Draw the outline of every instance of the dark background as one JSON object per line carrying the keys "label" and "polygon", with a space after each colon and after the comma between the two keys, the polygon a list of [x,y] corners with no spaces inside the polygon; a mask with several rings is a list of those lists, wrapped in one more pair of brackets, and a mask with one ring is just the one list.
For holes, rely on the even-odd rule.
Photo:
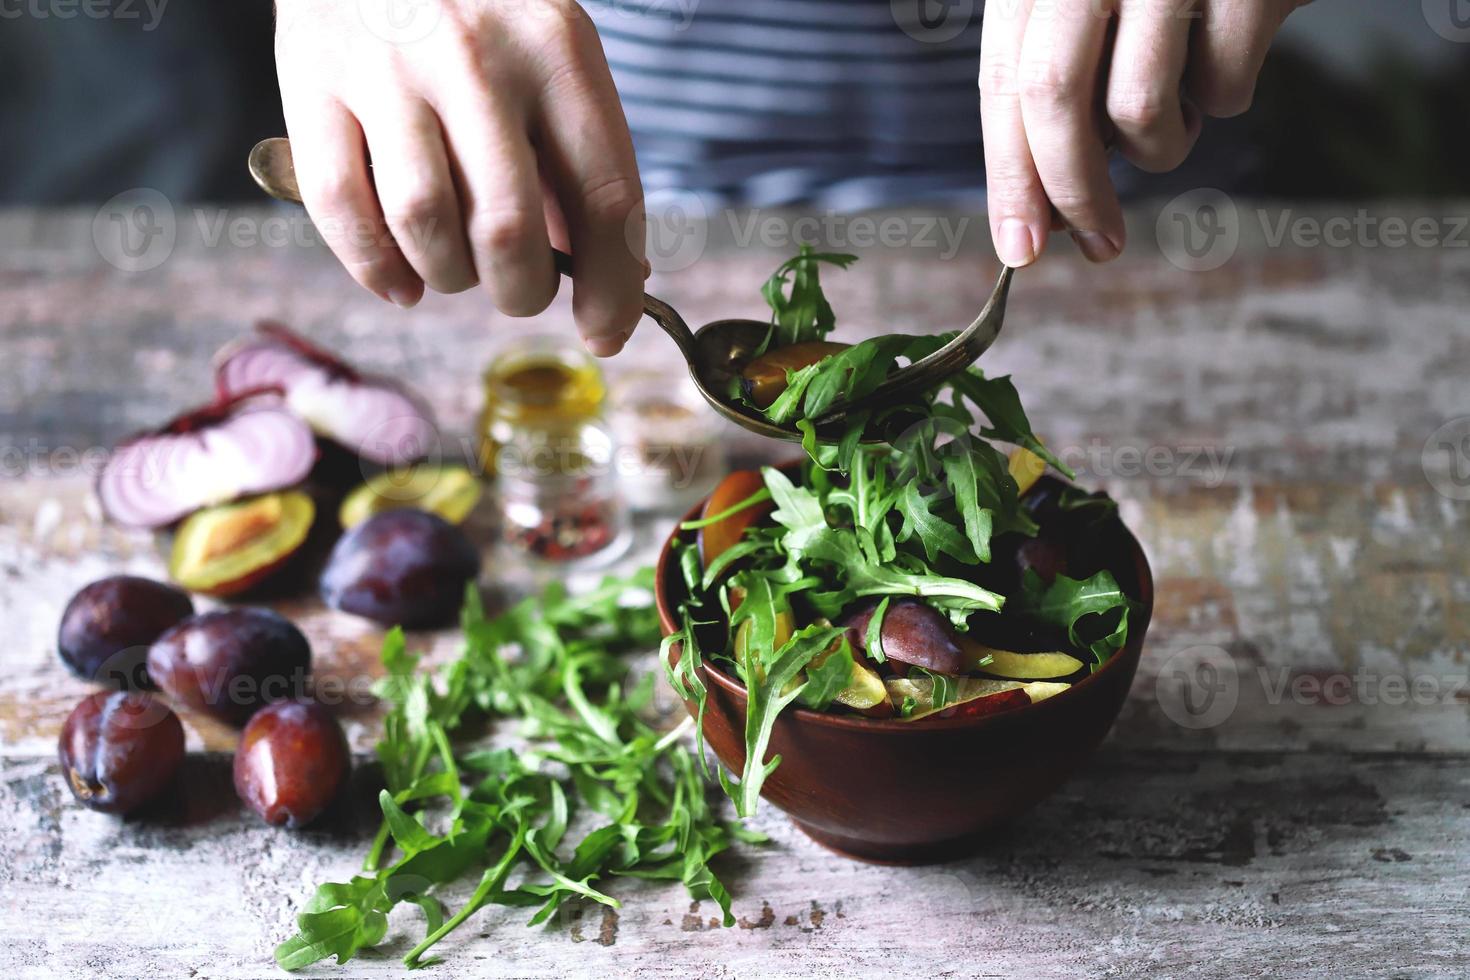
{"label": "dark background", "polygon": [[[92,3],[90,10],[111,10],[110,16],[62,15],[73,0],[0,0],[0,204],[96,203],[135,186],[156,188],[174,200],[258,200],[243,165],[250,146],[261,137],[283,134],[271,49],[271,5],[263,0],[170,0],[156,21],[141,0]],[[1319,0],[1293,14],[1263,74],[1254,110],[1243,119],[1210,123],[1201,159],[1225,146],[1240,158],[1231,192],[1298,198],[1425,197],[1470,196],[1470,0]],[[1442,37],[1430,24],[1435,3],[1467,26],[1459,42]],[[1137,188],[1150,192],[1147,178]]]}

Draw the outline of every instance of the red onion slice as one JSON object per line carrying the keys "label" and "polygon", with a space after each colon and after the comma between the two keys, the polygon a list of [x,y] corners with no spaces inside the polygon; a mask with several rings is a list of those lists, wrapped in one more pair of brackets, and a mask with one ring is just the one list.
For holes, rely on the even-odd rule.
{"label": "red onion slice", "polygon": [[303,421],[284,407],[257,404],[231,410],[227,404],[182,417],[164,430],[134,438],[116,449],[99,476],[97,491],[104,512],[118,524],[152,529],[165,526],[199,509],[247,495],[268,492],[295,485],[309,474],[317,455],[313,433]]}
{"label": "red onion slice", "polygon": [[285,404],[322,436],[334,440],[370,462],[396,467],[420,460],[437,449],[438,434],[430,410],[418,397],[392,379],[359,374],[353,367],[277,323],[259,324],[260,336],[223,352],[217,361],[216,382],[221,398],[264,386],[277,387],[285,392]]}

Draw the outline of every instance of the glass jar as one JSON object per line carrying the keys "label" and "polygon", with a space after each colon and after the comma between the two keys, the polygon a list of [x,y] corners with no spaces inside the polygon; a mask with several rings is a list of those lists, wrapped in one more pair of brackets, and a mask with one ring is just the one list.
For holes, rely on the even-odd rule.
{"label": "glass jar", "polygon": [[618,486],[614,440],[600,415],[607,391],[598,364],[568,336],[532,336],[515,339],[491,364],[484,375],[485,403],[481,418],[479,454],[481,469],[494,479],[502,545],[510,555],[561,565],[595,566],[618,556],[632,539],[629,516]]}
{"label": "glass jar", "polygon": [[628,511],[619,490],[612,437],[599,419],[585,419],[578,422],[540,428],[517,427],[497,456],[496,491],[500,506],[501,540],[507,549],[539,561],[588,567],[611,561],[623,554],[632,538]]}
{"label": "glass jar", "polygon": [[606,397],[606,385],[595,360],[566,336],[534,335],[518,338],[500,352],[483,376],[485,398],[478,434],[479,463],[486,476],[496,476],[499,451],[515,440],[518,430],[538,430],[562,427],[599,416]]}

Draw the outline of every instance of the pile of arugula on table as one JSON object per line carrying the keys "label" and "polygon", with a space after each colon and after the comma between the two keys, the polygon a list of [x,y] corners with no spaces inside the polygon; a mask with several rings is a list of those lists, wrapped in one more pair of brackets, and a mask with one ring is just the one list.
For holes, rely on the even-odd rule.
{"label": "pile of arugula on table", "polygon": [[[715,900],[731,925],[730,897],[709,863],[734,842],[765,839],[721,817],[708,795],[709,769],[695,724],[660,732],[649,722],[652,674],[632,684],[626,654],[653,648],[659,633],[647,570],[576,597],[557,585],[489,619],[472,589],[464,612],[462,656],[433,674],[421,669],[397,630],[387,637],[382,654],[387,673],[376,691],[389,707],[377,752],[386,785],[378,797],[384,820],[358,876],[320,886],[297,918],[299,932],[275,951],[279,965],[296,970],[332,955],[340,962],[386,939],[389,910],[407,901],[423,910],[424,935],[403,960],[419,967],[433,946],[488,904],[534,909],[528,923],[543,924],[568,900],[619,905],[608,889],[621,877],[680,880],[693,898]],[[838,444],[818,444],[806,420],[871,389],[901,361],[923,356],[948,338],[892,336],[865,341],[795,373],[768,414],[803,427],[808,457],[798,483],[773,468],[764,471],[765,488],[738,507],[774,500],[773,526],[755,528],[707,569],[687,542],[677,552],[687,594],[679,609],[681,628],[660,648],[668,677],[678,695],[704,706],[700,628],[749,621],[755,662],[736,665],[722,650],[708,653],[736,670],[749,689],[745,770],[737,780],[719,770],[719,780],[741,817],[753,815],[762,783],[781,761],[764,758],[774,720],[793,701],[824,708],[844,683],[854,655],[838,627],[813,622],[776,646],[774,612],[796,595],[825,618],[864,597],[920,596],[962,630],[972,612],[1001,610],[1006,598],[946,570],[985,563],[994,534],[1036,531],[993,438],[1020,445],[1067,472],[1033,434],[1011,381],[971,370],[940,387],[914,409],[933,424],[910,426],[895,446],[863,444],[864,427],[884,420],[863,412]],[[1030,575],[1013,601],[1038,620],[1061,629],[1101,664],[1126,639],[1128,600],[1104,571],[1080,583],[1060,575],[1049,588]],[[769,347],[826,337],[835,319],[819,285],[819,264],[849,265],[853,256],[817,254],[805,247],[764,286],[773,314]],[[440,886],[476,875],[479,883],[457,910],[445,908]],[[506,721],[517,747],[485,747],[485,722]],[[882,606],[872,617],[866,656],[881,658]],[[730,613],[730,587],[744,590],[738,609]],[[696,728],[696,752],[685,747],[687,728]],[[676,642],[683,652],[672,665],[668,653]],[[837,643],[841,652],[812,663]]]}

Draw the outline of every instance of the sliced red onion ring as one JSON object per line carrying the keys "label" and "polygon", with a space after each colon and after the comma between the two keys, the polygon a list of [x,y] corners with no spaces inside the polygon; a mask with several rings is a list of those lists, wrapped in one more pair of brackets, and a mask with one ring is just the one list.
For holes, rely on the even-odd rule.
{"label": "sliced red onion ring", "polygon": [[281,325],[269,322],[258,325],[259,335],[222,352],[217,361],[216,382],[221,398],[264,386],[281,388],[287,406],[322,436],[334,440],[370,462],[396,467],[420,460],[437,449],[438,434],[429,408],[415,395],[395,380],[362,374],[348,364]]}
{"label": "sliced red onion ring", "polygon": [[239,400],[227,401],[181,417],[162,430],[130,439],[115,450],[99,477],[97,491],[104,513],[118,524],[152,529],[165,526],[199,509],[248,495],[268,492],[295,485],[307,477],[318,455],[313,434],[303,421],[284,407],[265,403],[241,404],[242,400],[260,395],[249,391]]}

